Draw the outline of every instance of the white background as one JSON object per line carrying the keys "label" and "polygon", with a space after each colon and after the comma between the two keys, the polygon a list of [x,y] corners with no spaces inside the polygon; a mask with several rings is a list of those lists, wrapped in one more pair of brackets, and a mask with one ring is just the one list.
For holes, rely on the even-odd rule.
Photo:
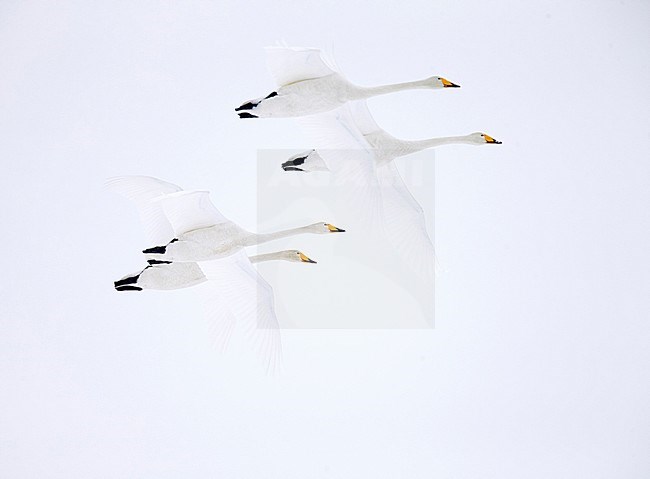
{"label": "white background", "polygon": [[[0,157],[2,161],[3,284],[0,308],[0,476],[12,478],[128,477],[317,478],[643,478],[650,474],[649,295],[649,124],[648,3],[640,1],[450,2],[34,2],[0,2]],[[339,65],[355,83],[370,85],[442,75],[463,86],[453,92],[411,91],[374,99],[369,103],[379,124],[397,137],[422,138],[484,130],[505,143],[497,148],[445,147],[436,152],[436,248],[449,272],[438,281],[435,330],[284,331],[284,375],[270,379],[237,354],[219,355],[211,345],[196,291],[142,294],[115,293],[111,281],[139,267],[144,239],[131,205],[102,191],[103,178],[119,174],[149,174],[192,188],[209,188],[223,213],[251,230],[257,229],[256,149],[305,147],[292,120],[238,121],[232,108],[273,88],[261,47],[280,39],[295,45],[334,46]],[[298,246],[316,256],[326,238],[308,237]],[[329,314],[365,314],[362,302],[353,310],[340,312],[334,303]],[[323,283],[336,289],[334,274]]]}

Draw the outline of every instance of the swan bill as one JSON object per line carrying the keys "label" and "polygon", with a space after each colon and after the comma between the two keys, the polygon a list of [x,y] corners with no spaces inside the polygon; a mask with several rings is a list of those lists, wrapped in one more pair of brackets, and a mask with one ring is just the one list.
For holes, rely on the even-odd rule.
{"label": "swan bill", "polygon": [[495,144],[502,144],[502,142],[495,139],[486,134],[484,136],[486,143]]}
{"label": "swan bill", "polygon": [[327,227],[329,231],[333,233],[338,232],[345,232],[346,230],[338,228],[330,224],[326,224]]}
{"label": "swan bill", "polygon": [[317,262],[311,259],[302,253],[300,251],[299,256],[301,261],[303,262],[317,264]]}
{"label": "swan bill", "polygon": [[443,87],[448,88],[460,88],[460,85],[456,84],[455,84],[444,78],[440,78],[440,80],[443,84]]}

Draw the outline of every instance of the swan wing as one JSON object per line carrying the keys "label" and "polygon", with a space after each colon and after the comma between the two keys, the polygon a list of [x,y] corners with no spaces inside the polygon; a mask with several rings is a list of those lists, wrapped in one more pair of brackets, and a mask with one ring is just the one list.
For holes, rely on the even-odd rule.
{"label": "swan wing", "polygon": [[174,237],[174,232],[172,226],[165,215],[159,203],[152,202],[151,200],[162,195],[173,194],[183,190],[177,185],[147,176],[123,176],[110,178],[105,183],[105,188],[134,202],[139,212],[142,224],[150,244],[164,244]]}
{"label": "swan wing", "polygon": [[317,150],[321,157],[332,173],[330,179],[331,185],[339,193],[342,204],[352,213],[362,226],[369,226],[378,225],[381,217],[381,196],[377,178],[374,157],[372,150],[348,149],[350,150]]}
{"label": "swan wing", "polygon": [[365,100],[358,100],[356,101],[350,102],[345,105],[349,112],[356,127],[362,135],[366,135],[378,131],[384,132],[384,130],[377,125],[369,109]]}
{"label": "swan wing", "polygon": [[377,176],[381,191],[383,220],[386,237],[405,263],[422,278],[432,281],[435,269],[435,251],[434,246],[427,232],[425,215],[422,208],[409,191],[400,174],[396,165],[392,162],[377,169]]}
{"label": "swan wing", "polygon": [[332,111],[297,119],[312,146],[316,149],[330,171],[332,185],[343,189],[343,199],[347,204],[352,205],[359,212],[357,216],[369,224],[375,224],[380,215],[381,205],[381,200],[376,171],[376,156],[357,125],[352,111],[345,105]]}
{"label": "swan wing", "polygon": [[327,63],[324,59],[319,49],[281,46],[266,47],[266,53],[267,65],[278,86],[283,86],[300,81],[317,78],[324,77],[336,72],[335,68]]}
{"label": "swan wing", "polygon": [[189,231],[229,222],[213,204],[210,199],[208,191],[180,191],[175,193],[164,195],[150,201],[160,205],[176,236],[180,235]]}
{"label": "swan wing", "polygon": [[215,290],[232,316],[242,327],[264,361],[269,372],[273,372],[280,365],[281,357],[281,341],[279,325],[275,314],[273,289],[261,276],[253,266],[243,250],[232,255],[221,259],[198,263],[203,272],[210,282],[214,284]]}

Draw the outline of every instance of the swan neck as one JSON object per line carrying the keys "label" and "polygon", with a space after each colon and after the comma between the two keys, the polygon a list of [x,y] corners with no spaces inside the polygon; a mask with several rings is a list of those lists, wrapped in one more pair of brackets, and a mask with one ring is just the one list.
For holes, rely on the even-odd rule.
{"label": "swan neck", "polygon": [[258,244],[264,243],[275,240],[300,234],[305,233],[308,227],[298,227],[300,228],[295,228],[273,232],[271,233],[255,234],[251,236],[247,242],[246,246],[250,246]]}
{"label": "swan neck", "polygon": [[353,91],[352,99],[356,100],[361,99],[366,99],[375,96],[382,95],[404,90],[414,89],[429,88],[430,86],[427,80],[422,80],[418,81],[415,81],[383,85],[371,87],[361,87],[357,86]]}
{"label": "swan neck", "polygon": [[443,137],[433,138],[422,140],[416,140],[408,141],[407,143],[414,152],[449,144],[458,144],[468,142],[467,137],[463,136],[453,136],[451,137]]}
{"label": "swan neck", "polygon": [[278,252],[274,252],[272,253],[260,254],[258,255],[250,256],[249,259],[252,263],[258,263],[268,261],[279,260],[283,259],[280,253]]}

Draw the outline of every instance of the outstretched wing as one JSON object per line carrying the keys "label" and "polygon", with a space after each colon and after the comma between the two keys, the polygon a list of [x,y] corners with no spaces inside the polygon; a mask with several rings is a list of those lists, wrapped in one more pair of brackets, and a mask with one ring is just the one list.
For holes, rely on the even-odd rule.
{"label": "outstretched wing", "polygon": [[232,255],[218,260],[208,261],[198,263],[205,275],[214,285],[216,294],[221,298],[233,317],[242,327],[259,353],[269,372],[274,372],[280,364],[281,358],[281,341],[279,325],[275,314],[273,291],[271,287],[259,274],[250,262],[244,251],[240,251]]}
{"label": "outstretched wing", "polygon": [[345,104],[355,125],[362,135],[366,135],[378,131],[385,132],[375,121],[367,106],[367,102],[364,100],[359,100]]}
{"label": "outstretched wing", "polygon": [[266,48],[267,65],[278,86],[283,86],[300,81],[323,77],[335,73],[335,69],[324,61],[320,50],[312,48],[303,48],[293,47],[275,46]]}
{"label": "outstretched wing", "polygon": [[164,244],[174,237],[174,232],[159,203],[151,202],[153,198],[182,191],[180,186],[151,177],[145,176],[123,176],[110,178],[105,183],[105,187],[109,190],[134,202],[139,212],[142,223],[150,244]]}
{"label": "outstretched wing", "polygon": [[217,209],[210,200],[208,191],[181,191],[161,196],[152,200],[152,203],[158,203],[162,209],[176,236],[195,229],[208,227],[223,223],[230,222]]}
{"label": "outstretched wing", "polygon": [[329,112],[300,118],[298,120],[313,148],[317,149],[319,155],[326,164],[331,173],[331,184],[343,190],[343,201],[359,213],[355,215],[367,225],[376,224],[380,217],[381,205],[380,193],[376,173],[376,156],[360,130],[350,109],[346,105]]}
{"label": "outstretched wing", "polygon": [[435,270],[435,249],[426,229],[426,221],[423,209],[411,194],[398,171],[397,166],[392,162],[377,169],[377,175],[381,191],[383,217],[385,233],[387,238],[403,261],[409,265],[412,270],[419,274],[421,278],[432,281]]}

